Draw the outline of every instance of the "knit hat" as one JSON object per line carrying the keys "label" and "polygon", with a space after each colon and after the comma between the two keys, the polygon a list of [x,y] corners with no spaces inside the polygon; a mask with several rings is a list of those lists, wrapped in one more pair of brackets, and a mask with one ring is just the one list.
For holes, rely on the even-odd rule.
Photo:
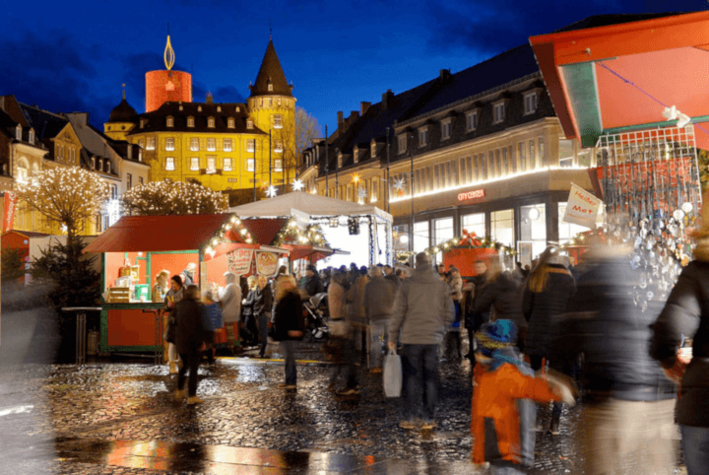
{"label": "knit hat", "polygon": [[475,337],[478,345],[477,352],[487,357],[491,357],[494,351],[515,344],[517,339],[517,329],[515,323],[510,320],[503,319],[498,321],[483,324]]}

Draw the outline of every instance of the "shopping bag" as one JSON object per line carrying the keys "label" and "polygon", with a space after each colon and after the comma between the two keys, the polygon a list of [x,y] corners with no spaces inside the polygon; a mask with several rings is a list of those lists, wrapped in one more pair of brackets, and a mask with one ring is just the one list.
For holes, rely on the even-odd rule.
{"label": "shopping bag", "polygon": [[384,392],[386,397],[400,397],[402,386],[402,365],[400,356],[392,349],[386,357],[385,355],[383,374],[383,378]]}

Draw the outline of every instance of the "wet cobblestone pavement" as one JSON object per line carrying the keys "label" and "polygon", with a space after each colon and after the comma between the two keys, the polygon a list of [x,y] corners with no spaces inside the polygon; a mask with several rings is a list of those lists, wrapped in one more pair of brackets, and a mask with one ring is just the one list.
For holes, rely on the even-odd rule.
{"label": "wet cobblestone pavement", "polygon": [[[4,368],[0,375],[0,473],[153,474],[173,473],[308,474],[364,473],[373,474],[459,474],[488,473],[468,462],[471,446],[469,410],[472,391],[469,364],[442,364],[437,420],[440,428],[433,432],[406,431],[398,427],[402,406],[400,399],[384,399],[380,374],[361,373],[361,395],[340,398],[327,388],[330,365],[301,363],[298,368],[298,390],[285,390],[277,387],[283,380],[283,363],[246,358],[222,359],[215,368],[201,367],[198,393],[205,403],[191,407],[173,397],[177,377],[168,375],[167,367],[141,363],[91,363],[84,367],[28,365]],[[564,411],[561,437],[538,432],[536,466],[530,473],[583,474],[577,443],[579,407]],[[307,359],[323,359],[317,350],[309,346],[297,356]],[[542,422],[548,426],[549,408],[541,409]]]}

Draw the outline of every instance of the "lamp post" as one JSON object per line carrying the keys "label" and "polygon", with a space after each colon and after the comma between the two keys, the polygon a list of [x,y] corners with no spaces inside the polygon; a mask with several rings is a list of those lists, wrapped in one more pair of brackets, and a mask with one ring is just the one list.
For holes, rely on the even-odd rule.
{"label": "lamp post", "polygon": [[253,202],[257,201],[256,180],[256,140],[254,137],[253,142],[253,148],[254,146],[253,153]]}
{"label": "lamp post", "polygon": [[325,128],[325,163],[326,185],[326,197],[329,197],[329,165],[328,142],[328,127],[326,123]]}
{"label": "lamp post", "polygon": [[410,233],[411,239],[409,239],[409,248],[410,252],[413,252],[414,220],[414,159],[411,147],[411,139],[413,134],[407,131],[407,147],[409,152],[410,162],[410,182],[411,204],[411,231]]}
{"label": "lamp post", "polygon": [[336,198],[339,199],[339,149],[337,148],[335,149],[336,157]]}
{"label": "lamp post", "polygon": [[273,131],[269,130],[269,186],[273,186],[272,179],[272,132]]}
{"label": "lamp post", "polygon": [[386,167],[386,195],[387,213],[390,213],[390,189],[389,191],[390,183],[390,129],[388,126],[386,129],[386,148],[387,146],[386,154],[386,158],[387,162]]}

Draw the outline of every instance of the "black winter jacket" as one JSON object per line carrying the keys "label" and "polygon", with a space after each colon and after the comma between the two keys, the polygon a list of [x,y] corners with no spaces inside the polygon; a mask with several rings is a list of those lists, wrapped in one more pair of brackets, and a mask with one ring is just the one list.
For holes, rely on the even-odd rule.
{"label": "black winter jacket", "polygon": [[633,288],[641,276],[630,268],[627,256],[610,257],[596,259],[579,278],[577,292],[568,304],[568,312],[561,319],[557,326],[556,343],[557,354],[552,353],[551,359],[571,361],[580,353],[584,353],[583,378],[585,386],[595,398],[611,398],[634,401],[654,401],[675,398],[676,388],[649,354],[651,331],[649,327],[659,312],[659,303],[650,302],[645,313],[633,301]]}
{"label": "black winter jacket", "polygon": [[693,339],[693,357],[685,372],[681,386],[677,422],[687,426],[709,427],[709,263],[695,260],[685,267],[654,327],[651,349],[651,355],[667,368],[671,367],[675,364],[676,354],[683,336]]}
{"label": "black winter jacket", "polygon": [[178,353],[183,354],[191,354],[198,353],[202,344],[205,340],[205,336],[202,321],[201,305],[198,301],[191,299],[182,299],[176,306],[176,310],[175,315],[177,327],[176,344]]}
{"label": "black winter jacket", "polygon": [[274,313],[274,324],[275,330],[274,338],[276,341],[293,340],[298,340],[302,338],[290,337],[287,331],[296,330],[304,331],[304,322],[302,304],[299,293],[295,292],[289,292],[276,303]]}
{"label": "black winter jacket", "polygon": [[555,264],[547,264],[550,267],[546,289],[538,293],[532,291],[525,285],[523,300],[523,311],[525,318],[529,323],[527,331],[525,350],[526,355],[548,357],[550,336],[554,331],[554,317],[566,311],[569,299],[574,295],[576,286],[574,278],[564,266]]}
{"label": "black winter jacket", "polygon": [[486,284],[478,294],[475,300],[474,306],[476,318],[482,317],[482,314],[489,313],[494,305],[495,311],[496,319],[508,319],[514,321],[518,328],[520,334],[524,334],[527,324],[522,311],[522,300],[523,290],[519,284],[512,276],[509,272],[501,272],[495,280]]}

